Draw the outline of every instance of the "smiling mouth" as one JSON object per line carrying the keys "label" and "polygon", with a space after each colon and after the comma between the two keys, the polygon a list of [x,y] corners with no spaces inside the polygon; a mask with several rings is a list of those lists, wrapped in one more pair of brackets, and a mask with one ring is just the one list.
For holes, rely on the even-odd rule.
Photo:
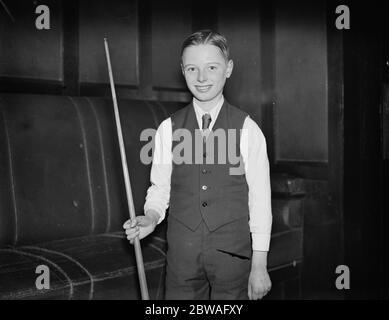
{"label": "smiling mouth", "polygon": [[212,85],[207,85],[203,86],[195,86],[197,90],[198,91],[202,93],[208,92],[211,89]]}

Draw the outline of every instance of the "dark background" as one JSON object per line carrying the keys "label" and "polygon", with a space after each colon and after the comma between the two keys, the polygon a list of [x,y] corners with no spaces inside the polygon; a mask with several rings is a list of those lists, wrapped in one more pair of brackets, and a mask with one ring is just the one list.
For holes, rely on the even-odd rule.
{"label": "dark background", "polygon": [[[384,190],[388,180],[388,111],[389,51],[383,16],[384,11],[378,2],[330,1],[154,1],[150,0],[80,1],[4,1],[12,15],[12,19],[0,6],[0,92],[11,92],[81,96],[110,96],[103,42],[104,36],[108,37],[118,97],[146,100],[188,102],[190,97],[180,72],[179,55],[181,42],[190,32],[203,28],[213,28],[227,36],[235,66],[232,78],[227,83],[225,95],[228,100],[251,114],[266,136],[272,172],[286,172],[304,178],[307,190],[304,233],[303,298],[388,298],[388,279],[384,272],[388,267],[387,235],[388,221]],[[348,265],[351,273],[351,290],[338,292],[335,287],[335,267],[341,264]],[[348,4],[351,15],[351,30],[335,29],[335,7],[340,4]],[[50,30],[36,30],[35,25],[35,7],[44,3],[50,7]]]}

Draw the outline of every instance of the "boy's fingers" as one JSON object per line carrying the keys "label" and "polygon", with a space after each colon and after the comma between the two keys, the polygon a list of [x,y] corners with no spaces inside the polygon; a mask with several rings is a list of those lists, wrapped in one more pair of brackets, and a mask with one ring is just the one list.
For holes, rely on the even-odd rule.
{"label": "boy's fingers", "polygon": [[127,220],[123,225],[123,227],[124,229],[133,228],[137,223],[136,219],[133,220],[131,219]]}
{"label": "boy's fingers", "polygon": [[137,227],[129,229],[126,229],[125,233],[128,235],[130,235],[136,232],[140,231],[138,225]]}
{"label": "boy's fingers", "polygon": [[126,229],[129,227],[131,221],[129,220],[128,220],[123,224],[123,228]]}
{"label": "boy's fingers", "polygon": [[139,236],[140,232],[141,231],[137,231],[137,232],[130,234],[127,235],[127,239],[131,241],[132,240],[138,236]]}
{"label": "boy's fingers", "polygon": [[138,233],[131,236],[128,236],[127,238],[131,244],[134,244],[135,239],[139,236],[139,231]]}
{"label": "boy's fingers", "polygon": [[126,229],[133,228],[137,226],[148,226],[150,223],[150,219],[148,219],[144,216],[139,216],[134,219],[130,219],[126,221],[123,225],[123,228]]}

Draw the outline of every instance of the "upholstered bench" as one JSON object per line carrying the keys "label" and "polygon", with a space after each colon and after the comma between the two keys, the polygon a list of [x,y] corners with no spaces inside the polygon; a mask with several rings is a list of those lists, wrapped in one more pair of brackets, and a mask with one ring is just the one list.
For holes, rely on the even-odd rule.
{"label": "upholstered bench", "polygon": [[[74,299],[108,298],[121,299],[138,299],[139,295],[136,266],[132,247],[124,237],[122,223],[129,218],[111,99],[57,96],[4,94],[0,96],[0,299],[37,298]],[[144,165],[139,158],[140,151],[145,142],[140,141],[140,134],[143,129],[157,127],[161,121],[183,104],[119,100],[120,111],[136,214],[142,214],[144,201],[149,181],[150,165]],[[163,298],[164,246],[163,224],[152,238],[142,242],[146,274],[151,299]],[[46,265],[50,271],[50,289],[36,290],[35,281],[39,275],[34,272],[38,265]]]}
{"label": "upholstered bench", "polygon": [[[140,295],[133,247],[128,243],[122,230],[122,223],[129,218],[111,99],[58,96],[11,94],[1,94],[0,99],[0,299],[139,299]],[[273,200],[273,230],[269,263],[270,270],[277,270],[302,260],[303,187],[297,178],[275,174],[272,178]],[[147,128],[157,128],[160,122],[184,105],[175,103],[128,100],[118,100],[136,213],[143,214],[143,206],[149,182],[150,165],[142,164],[139,152],[146,142],[140,140],[140,133]],[[166,248],[165,235],[166,223],[162,222],[152,236],[141,241],[147,281],[151,299],[163,299]],[[41,265],[48,266],[50,273],[50,288],[38,290],[36,280],[39,275],[35,269]]]}

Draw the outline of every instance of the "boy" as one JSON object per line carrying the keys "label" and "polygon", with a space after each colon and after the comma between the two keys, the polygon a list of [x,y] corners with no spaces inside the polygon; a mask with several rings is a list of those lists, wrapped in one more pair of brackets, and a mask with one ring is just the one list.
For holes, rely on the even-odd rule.
{"label": "boy", "polygon": [[[164,218],[166,209],[170,206],[168,220],[167,238],[166,299],[210,299],[214,300],[261,299],[271,289],[271,282],[267,270],[267,253],[269,248],[272,218],[269,170],[265,139],[257,124],[243,111],[230,105],[223,97],[223,89],[227,78],[231,76],[233,65],[225,37],[209,30],[201,30],[189,36],[182,45],[181,58],[181,66],[187,85],[193,96],[193,102],[162,122],[157,131],[150,179],[152,184],[148,190],[144,207],[145,215],[137,217],[134,221],[128,220],[123,226],[131,243],[135,237],[143,238],[150,234]],[[209,134],[220,130],[238,132],[233,140],[227,133],[227,148],[235,147],[244,164],[244,168],[238,175],[231,170],[236,168],[229,157],[226,161],[220,161],[219,151],[223,151],[223,143],[214,144],[214,154],[219,155],[217,163],[208,161],[209,152],[208,145]],[[198,163],[198,150],[191,145],[190,162],[175,161],[173,153],[178,144],[174,134],[180,130],[188,130],[193,138],[200,127],[204,137],[204,162]]]}

